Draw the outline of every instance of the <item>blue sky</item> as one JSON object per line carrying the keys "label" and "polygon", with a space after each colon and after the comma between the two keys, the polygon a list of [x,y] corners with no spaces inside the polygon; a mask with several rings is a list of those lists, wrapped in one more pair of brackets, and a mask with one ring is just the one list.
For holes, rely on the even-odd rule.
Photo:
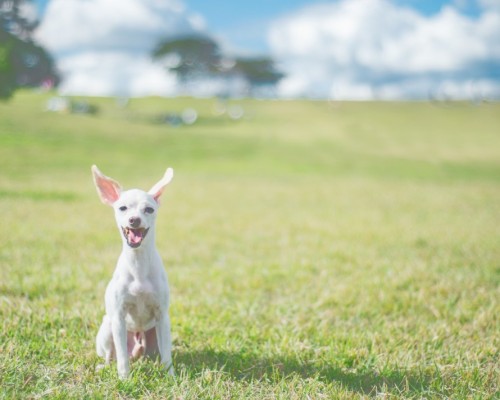
{"label": "blue sky", "polygon": [[151,52],[155,45],[166,38],[201,32],[216,39],[227,56],[269,55],[285,76],[276,87],[274,96],[290,98],[301,97],[364,100],[370,99],[479,98],[500,98],[500,0],[251,0],[246,1],[196,0],[36,0],[42,19],[34,37],[52,53],[63,76],[61,91],[71,94],[104,95],[175,95],[180,93],[207,96],[242,88],[242,82],[224,82],[208,77],[206,82],[193,82],[190,88],[183,87],[174,74],[164,67],[173,60],[152,61]]}
{"label": "blue sky", "polygon": [[[316,1],[309,0],[184,0],[183,2],[189,11],[197,13],[202,16],[205,21],[208,30],[232,49],[244,53],[266,53],[270,51],[266,38],[267,31],[271,22],[276,18],[291,13]],[[424,15],[432,15],[438,13],[444,6],[455,5],[466,15],[477,16],[480,9],[476,0],[393,0],[393,3],[416,10]],[[42,14],[49,0],[34,0]],[[335,3],[330,0],[322,3]]]}

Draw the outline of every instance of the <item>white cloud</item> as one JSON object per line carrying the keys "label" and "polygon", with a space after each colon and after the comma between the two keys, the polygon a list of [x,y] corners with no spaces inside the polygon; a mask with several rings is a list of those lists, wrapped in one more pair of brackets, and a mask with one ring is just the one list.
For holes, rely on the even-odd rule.
{"label": "white cloud", "polygon": [[151,60],[150,52],[160,39],[201,30],[204,26],[204,22],[199,16],[187,13],[180,1],[174,0],[50,0],[44,18],[36,33],[36,39],[51,51],[64,78],[60,91],[67,94],[138,96],[147,95],[171,95],[176,93],[178,87],[175,76],[166,72],[163,68]]}
{"label": "white cloud", "polygon": [[174,75],[166,73],[165,69],[159,65],[151,62],[148,57],[138,57],[134,54],[129,54],[125,52],[119,52],[105,51],[98,54],[94,52],[82,52],[60,59],[59,68],[63,71],[67,71],[65,79],[60,89],[62,95],[69,95],[73,94],[95,96],[135,96],[154,95],[165,96],[177,94],[178,86],[177,81]]}
{"label": "white cloud", "polygon": [[[394,98],[424,98],[430,95],[438,95],[438,90],[447,91],[446,96],[464,98],[471,95],[471,88],[481,88],[481,94],[496,97],[500,97],[500,83],[498,75],[493,76],[500,66],[500,13],[488,6],[479,17],[474,19],[460,14],[455,8],[448,6],[435,16],[425,16],[414,10],[396,5],[387,0],[342,0],[332,3],[311,5],[295,13],[276,20],[269,31],[269,41],[274,57],[288,76],[280,82],[279,92],[284,96],[291,97],[299,96],[328,97],[347,99]],[[489,0],[482,0],[485,5]]]}

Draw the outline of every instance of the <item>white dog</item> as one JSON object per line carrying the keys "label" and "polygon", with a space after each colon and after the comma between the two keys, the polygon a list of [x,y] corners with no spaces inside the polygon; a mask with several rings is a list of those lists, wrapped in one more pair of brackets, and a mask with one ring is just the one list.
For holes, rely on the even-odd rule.
{"label": "white dog", "polygon": [[155,221],[161,194],[173,176],[173,170],[168,167],[162,179],[147,192],[136,189],[123,191],[119,183],[101,173],[94,164],[92,171],[95,185],[102,202],[113,207],[117,224],[122,238],[123,246],[114,274],[106,289],[105,298],[106,313],[96,339],[97,354],[104,358],[107,365],[116,357],[118,374],[121,379],[127,378],[129,374],[129,358],[134,359],[144,355],[155,358],[159,356],[162,364],[168,369],[170,374],[174,375],[171,353],[170,321],[168,312],[169,302],[169,290],[167,277],[159,254],[155,246]]}

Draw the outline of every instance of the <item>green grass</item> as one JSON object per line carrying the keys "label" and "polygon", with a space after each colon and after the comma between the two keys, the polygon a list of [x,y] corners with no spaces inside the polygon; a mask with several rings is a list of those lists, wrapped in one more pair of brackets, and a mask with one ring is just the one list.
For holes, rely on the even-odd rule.
{"label": "green grass", "polygon": [[[122,109],[111,99],[88,99],[101,108],[98,116],[45,113],[44,106],[48,95],[20,92],[10,103],[0,103],[0,213],[2,220],[0,298],[0,398],[148,398],[217,399],[236,398],[275,399],[368,398],[491,399],[499,397],[500,200],[500,104],[360,103],[335,103],[299,101],[231,101],[244,107],[246,117],[239,121],[211,114],[215,100],[171,99],[135,99]],[[110,209],[100,203],[91,179],[90,165],[94,163],[125,186],[147,188],[159,179],[168,165],[177,172],[163,199],[157,230],[157,243],[170,279],[176,380],[172,380],[155,363],[134,363],[130,380],[118,381],[115,367],[94,372],[99,361],[93,343],[103,312],[103,296],[121,246]],[[159,123],[159,115],[191,106],[201,113],[198,124],[175,128]]]}

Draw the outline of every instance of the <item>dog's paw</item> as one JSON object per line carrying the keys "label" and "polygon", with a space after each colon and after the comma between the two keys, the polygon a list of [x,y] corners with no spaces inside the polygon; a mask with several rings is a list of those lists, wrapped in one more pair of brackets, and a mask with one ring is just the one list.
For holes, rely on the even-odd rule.
{"label": "dog's paw", "polygon": [[168,363],[162,363],[162,365],[163,369],[167,372],[169,376],[174,377],[176,376],[175,373],[174,369],[173,364],[172,362]]}
{"label": "dog's paw", "polygon": [[127,368],[122,368],[118,369],[118,376],[120,380],[126,380],[129,376],[129,369]]}

